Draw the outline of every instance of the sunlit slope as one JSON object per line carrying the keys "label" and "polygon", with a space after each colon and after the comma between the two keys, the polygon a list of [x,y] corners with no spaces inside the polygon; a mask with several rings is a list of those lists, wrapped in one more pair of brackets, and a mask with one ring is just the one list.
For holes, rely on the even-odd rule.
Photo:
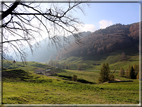
{"label": "sunlit slope", "polygon": [[[130,66],[128,65],[133,66],[134,64],[139,65],[139,51],[138,53],[135,49],[135,47],[130,47],[130,48],[119,50],[113,52],[100,55],[88,56],[82,56],[84,57],[80,56],[76,57],[76,56],[65,57],[57,61],[58,63],[63,64],[70,64],[70,69],[74,69],[75,70],[77,69],[78,65],[81,65],[82,69],[85,70],[100,70],[102,64],[107,62],[109,64],[110,70],[115,70],[113,69],[120,70],[121,67],[123,67],[125,70]],[[124,51],[126,59],[124,60],[121,58]]]}
{"label": "sunlit slope", "polygon": [[46,76],[33,74],[34,73],[29,73],[26,71],[20,70],[18,74],[16,74],[18,71],[14,70],[9,70],[4,72],[11,72],[10,75],[12,76],[12,74],[17,75],[12,78],[8,78],[7,76],[4,76],[3,85],[3,104],[138,104],[139,102],[139,84],[138,80],[134,80],[134,82],[116,83],[93,84],[88,84],[70,81],[57,79],[54,79]]}

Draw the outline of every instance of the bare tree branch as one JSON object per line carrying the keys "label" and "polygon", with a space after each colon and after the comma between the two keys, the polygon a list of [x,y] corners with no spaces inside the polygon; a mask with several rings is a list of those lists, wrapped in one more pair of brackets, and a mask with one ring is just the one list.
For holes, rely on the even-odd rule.
{"label": "bare tree branch", "polygon": [[[66,36],[70,34],[74,36],[76,43],[81,44],[80,35],[76,33],[80,30],[76,27],[77,24],[81,26],[82,22],[79,22],[78,18],[72,17],[71,13],[70,15],[69,13],[75,8],[83,12],[83,9],[79,6],[82,2],[80,1],[68,2],[68,7],[66,7],[66,9],[59,8],[59,7],[54,5],[54,4],[50,7],[46,8],[46,10],[43,10],[39,2],[37,5],[36,1],[29,3],[22,2],[22,0],[15,0],[15,1],[11,6],[4,2],[2,3],[3,7],[6,11],[2,11],[1,19],[3,23],[0,27],[2,27],[4,32],[2,36],[3,36],[4,40],[0,44],[9,44],[10,48],[12,48],[15,53],[17,51],[20,55],[22,61],[26,60],[25,59],[25,54],[23,50],[22,49],[23,46],[25,46],[25,42],[30,48],[32,53],[33,51],[33,47],[31,43],[33,41],[35,41],[38,46],[37,37],[42,37],[41,32],[45,30],[46,32],[47,37],[52,41],[50,42],[56,46],[56,48],[61,47],[63,47],[62,46],[60,42],[62,40],[55,34],[63,34],[63,40],[69,44],[69,40]],[[16,39],[12,40],[9,38],[13,37]],[[34,23],[32,22],[37,21]],[[38,25],[35,24],[38,23]],[[9,48],[4,48],[7,49]]]}
{"label": "bare tree branch", "polygon": [[1,42],[1,44],[6,43],[14,42],[17,41],[21,41],[21,40],[25,41],[26,40],[26,41],[30,39],[16,39],[17,40],[12,40]]}
{"label": "bare tree branch", "polygon": [[9,9],[2,13],[2,16],[0,16],[0,20],[2,20],[10,14],[11,14],[14,9],[18,6],[21,0],[16,0],[13,4]]}

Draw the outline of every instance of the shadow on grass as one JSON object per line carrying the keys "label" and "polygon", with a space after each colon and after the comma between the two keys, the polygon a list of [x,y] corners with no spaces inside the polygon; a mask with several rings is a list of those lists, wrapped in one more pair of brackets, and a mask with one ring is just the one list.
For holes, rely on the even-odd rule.
{"label": "shadow on grass", "polygon": [[[83,79],[77,79],[77,83],[78,82],[89,84],[97,84],[95,82],[91,82]],[[64,77],[61,79],[65,80],[69,80],[72,81],[72,76],[59,75],[57,76],[60,77]]]}
{"label": "shadow on grass", "polygon": [[12,81],[10,82],[15,81],[23,81],[28,82],[41,83],[48,82],[52,82],[52,79],[48,79],[40,78],[40,76],[36,75],[38,76],[34,76],[29,72],[19,69],[14,69],[10,70],[6,70],[2,72],[3,80],[4,81]]}

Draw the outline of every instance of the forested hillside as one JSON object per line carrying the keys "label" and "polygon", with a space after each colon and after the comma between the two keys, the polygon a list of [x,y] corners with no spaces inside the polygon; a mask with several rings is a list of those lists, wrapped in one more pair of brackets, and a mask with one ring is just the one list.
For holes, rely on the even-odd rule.
{"label": "forested hillside", "polygon": [[138,43],[139,45],[139,23],[134,23],[127,25],[117,24],[110,26],[105,29],[100,29],[92,33],[87,36],[83,37],[82,40],[83,44],[81,45],[79,45],[74,42],[73,41],[70,45],[66,46],[67,51],[65,50],[61,51],[57,58],[59,59],[60,58],[72,56],[91,56],[103,54],[113,52],[117,50],[124,49],[130,47],[134,47],[135,50],[132,51],[135,51],[137,54],[139,50]]}

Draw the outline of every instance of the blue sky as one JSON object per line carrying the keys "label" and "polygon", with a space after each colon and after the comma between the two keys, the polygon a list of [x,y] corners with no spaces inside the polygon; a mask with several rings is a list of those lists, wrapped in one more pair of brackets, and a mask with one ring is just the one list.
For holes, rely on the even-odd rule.
{"label": "blue sky", "polygon": [[[89,31],[94,32],[99,29],[103,29],[111,25],[115,24],[120,23],[125,25],[134,23],[139,22],[140,12],[140,4],[138,3],[88,3],[89,5],[88,7],[87,4],[83,3],[79,5],[83,8],[85,15],[79,10],[74,11],[73,10],[71,14],[75,17],[79,18],[80,21],[84,23],[84,25],[83,27],[79,27],[80,31],[80,32],[85,31]],[[58,6],[62,8],[66,8],[67,5],[68,7],[68,4],[64,3],[57,3],[57,7]],[[43,2],[42,7],[43,11],[45,8],[50,7],[51,4],[50,3],[44,4]],[[43,38],[39,38],[39,42],[42,39],[46,38],[48,36],[44,33],[46,32],[42,32]],[[71,34],[68,34],[64,36],[68,36]],[[55,35],[54,33],[53,36]],[[78,26],[77,24],[76,26]],[[62,35],[61,33],[60,35]]]}
{"label": "blue sky", "polygon": [[[138,3],[89,3],[90,6],[89,7],[85,6],[84,11],[87,14],[85,15],[84,15],[80,12],[73,14],[77,16],[85,25],[86,30],[89,30],[89,27],[93,32],[93,28],[95,30],[102,28],[104,28],[113,24],[120,23],[125,25],[134,23],[139,22],[140,13],[139,8],[140,8],[140,4]],[[89,26],[90,24],[90,28]],[[91,27],[92,25],[92,29]]]}

